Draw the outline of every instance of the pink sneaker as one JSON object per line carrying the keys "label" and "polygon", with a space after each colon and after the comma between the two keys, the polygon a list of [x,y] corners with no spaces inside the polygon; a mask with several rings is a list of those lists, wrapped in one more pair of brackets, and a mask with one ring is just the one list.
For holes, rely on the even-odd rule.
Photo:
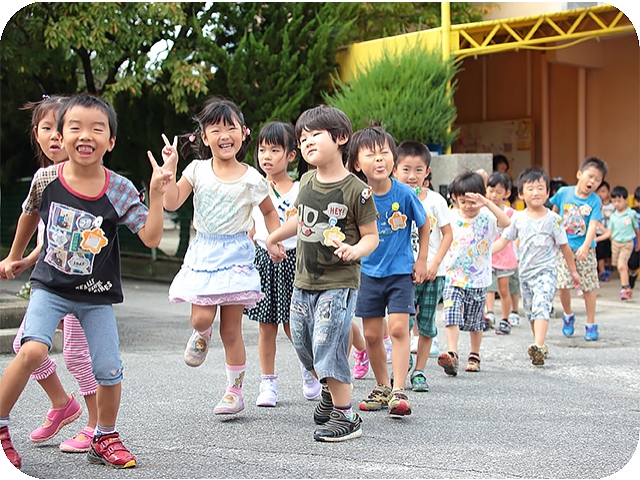
{"label": "pink sneaker", "polygon": [[44,425],[31,432],[30,437],[31,441],[35,443],[40,443],[48,440],[54,437],[59,432],[61,428],[77,419],[81,415],[82,409],[81,405],[75,400],[75,394],[72,393],[65,407],[58,409],[50,408],[46,416],[50,423],[49,425]]}
{"label": "pink sneaker", "polygon": [[[94,434],[95,429],[87,426],[77,435],[61,443],[59,447],[62,452],[71,453],[83,453],[89,451]],[[86,440],[78,440],[78,437],[84,437]]]}
{"label": "pink sneaker", "polygon": [[366,375],[369,370],[369,358],[366,349],[360,351],[354,349],[353,355],[355,359],[355,364],[353,370],[353,377],[357,379],[362,379]]}

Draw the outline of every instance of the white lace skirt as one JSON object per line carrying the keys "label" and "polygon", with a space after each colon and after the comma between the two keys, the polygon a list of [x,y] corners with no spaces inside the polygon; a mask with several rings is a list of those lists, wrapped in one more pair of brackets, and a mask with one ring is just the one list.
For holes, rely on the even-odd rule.
{"label": "white lace skirt", "polygon": [[212,235],[198,232],[195,238],[190,244],[184,258],[183,265],[169,288],[169,300],[174,303],[185,302],[200,305],[243,305],[247,308],[253,308],[264,296],[260,290],[260,276],[254,265],[255,251],[254,243],[245,232],[232,235]]}

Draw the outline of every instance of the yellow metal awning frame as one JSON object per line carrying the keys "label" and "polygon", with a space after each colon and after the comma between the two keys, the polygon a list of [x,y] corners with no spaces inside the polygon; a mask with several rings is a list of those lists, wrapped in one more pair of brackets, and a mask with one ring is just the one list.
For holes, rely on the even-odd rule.
{"label": "yellow metal awning frame", "polygon": [[451,25],[449,34],[450,54],[458,61],[468,57],[525,49],[548,50],[566,48],[587,40],[611,35],[636,33],[630,19],[621,11],[612,5],[602,5],[546,14],[465,24]]}

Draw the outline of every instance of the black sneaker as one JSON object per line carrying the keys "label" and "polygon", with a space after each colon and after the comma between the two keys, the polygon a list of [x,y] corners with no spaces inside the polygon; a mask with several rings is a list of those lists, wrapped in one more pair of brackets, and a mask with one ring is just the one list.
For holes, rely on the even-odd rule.
{"label": "black sneaker", "polygon": [[362,433],[361,424],[362,422],[360,416],[354,412],[355,417],[353,421],[347,419],[343,412],[336,410],[332,410],[329,421],[324,425],[316,429],[314,433],[314,438],[316,441],[329,442],[338,442],[361,437]]}
{"label": "black sneaker", "polygon": [[318,405],[315,407],[313,415],[314,421],[317,424],[322,425],[327,423],[330,419],[331,412],[333,411],[333,403],[330,391],[327,385],[323,384],[321,394],[321,399]]}
{"label": "black sneaker", "polygon": [[510,333],[511,329],[511,325],[508,319],[502,319],[497,330],[496,329],[496,334],[501,335],[511,334]]}

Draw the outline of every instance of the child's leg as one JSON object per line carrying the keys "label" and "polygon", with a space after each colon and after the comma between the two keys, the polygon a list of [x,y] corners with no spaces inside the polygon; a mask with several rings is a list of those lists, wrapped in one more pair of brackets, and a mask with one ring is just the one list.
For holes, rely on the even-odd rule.
{"label": "child's leg", "polygon": [[586,315],[586,324],[595,324],[596,304],[596,299],[597,295],[595,290],[591,291],[584,291],[583,296],[585,305]]}
{"label": "child's leg", "polygon": [[351,405],[351,392],[349,383],[345,383],[331,377],[327,377],[326,382],[329,388],[334,406],[347,406]]}
{"label": "child's leg", "polygon": [[[487,313],[492,312],[494,311],[495,299],[495,292],[493,291],[487,291],[486,304],[486,309]],[[502,301],[502,297],[501,295],[501,299]]]}
{"label": "child's leg", "polygon": [[532,322],[530,322],[534,338],[534,343],[539,346],[543,346],[545,343],[549,325],[549,320],[541,319],[537,319]]}
{"label": "child's leg", "polygon": [[628,262],[630,255],[624,255],[620,254],[618,259],[617,266],[618,271],[621,284],[622,287],[626,287],[629,286],[629,277]]}
{"label": "child's leg", "polygon": [[366,349],[366,342],[358,326],[355,322],[352,322],[351,331],[351,343],[356,350],[361,351]]}
{"label": "child's leg", "polygon": [[[498,277],[498,290],[500,295],[502,319],[508,319],[509,314],[511,311],[511,299],[509,287],[509,276]],[[489,293],[487,291],[487,296]]]}
{"label": "child's leg", "polygon": [[242,317],[244,308],[243,305],[226,305],[221,307],[220,322],[220,335],[225,351],[225,359],[227,365],[244,366],[246,362],[246,352],[242,334]]}
{"label": "child's leg", "polygon": [[409,322],[409,313],[391,313],[388,318],[389,330],[393,345],[392,356],[392,367],[394,379],[394,383],[393,387],[404,388],[408,371],[410,354],[410,335],[408,326]]}
{"label": "child's leg", "polygon": [[278,329],[278,324],[270,323],[260,322],[259,327],[258,350],[262,372],[263,375],[273,375],[275,372],[276,340]]}
{"label": "child's leg", "polygon": [[470,334],[470,346],[471,352],[479,354],[483,335],[483,331],[471,331]]}
{"label": "child's leg", "polygon": [[217,311],[217,306],[207,306],[192,304],[192,310],[190,320],[193,329],[201,333],[206,332],[212,325],[215,319]]}
{"label": "child's leg", "polygon": [[366,349],[369,357],[370,365],[373,370],[377,383],[382,384],[390,388],[391,386],[388,371],[386,365],[387,361],[386,351],[383,340],[386,321],[384,317],[379,317],[375,318],[362,318],[364,339],[366,343]]}
{"label": "child's leg", "polygon": [[447,342],[447,351],[452,352],[458,353],[458,345],[459,335],[460,329],[458,325],[446,325],[445,331],[445,335]]}

